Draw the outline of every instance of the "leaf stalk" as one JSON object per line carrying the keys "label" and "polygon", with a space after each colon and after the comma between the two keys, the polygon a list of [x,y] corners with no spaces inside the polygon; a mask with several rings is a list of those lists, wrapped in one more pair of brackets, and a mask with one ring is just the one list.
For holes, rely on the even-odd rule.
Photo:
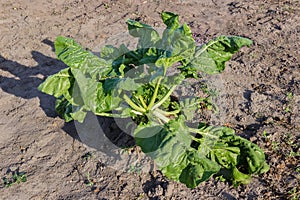
{"label": "leaf stalk", "polygon": [[153,110],[154,110],[162,105],[170,96],[177,86],[175,85],[171,87],[171,88],[163,98],[156,104],[150,109]]}
{"label": "leaf stalk", "polygon": [[123,97],[127,104],[128,104],[135,110],[139,112],[143,113],[147,112],[145,111],[147,110],[137,105],[136,105],[125,93]]}
{"label": "leaf stalk", "polygon": [[155,87],[155,89],[153,95],[147,108],[149,111],[153,106],[157,97],[158,91],[160,84],[160,83],[162,79],[162,77],[159,77],[159,78]]}
{"label": "leaf stalk", "polygon": [[189,127],[188,126],[188,130],[193,133],[197,133],[203,136],[206,136],[217,139],[220,137],[213,135],[212,135],[206,132],[201,131],[201,130]]}

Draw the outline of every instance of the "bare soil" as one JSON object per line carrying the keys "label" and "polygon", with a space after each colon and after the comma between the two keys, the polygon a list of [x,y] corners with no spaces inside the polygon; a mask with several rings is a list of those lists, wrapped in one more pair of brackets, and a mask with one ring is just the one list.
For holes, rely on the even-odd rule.
{"label": "bare soil", "polygon": [[[17,1],[8,0],[0,2],[0,114],[0,178],[11,177],[13,172],[25,172],[28,181],[6,187],[3,181],[0,182],[0,199],[228,199],[300,199],[300,164],[299,159],[300,103],[300,3],[296,0],[266,0],[260,1],[214,0],[133,1],[129,0],[113,1],[73,0],[61,1],[57,0],[47,1],[29,0]],[[170,11],[180,15],[180,20],[190,25],[197,41],[201,44],[218,35],[238,35],[250,38],[254,41],[253,47],[244,49],[229,62],[222,78],[226,94],[222,96],[227,102],[224,106],[226,116],[224,124],[235,129],[237,133],[259,145],[265,152],[271,168],[267,173],[253,178],[252,183],[234,188],[230,183],[218,181],[213,178],[194,189],[188,189],[185,185],[168,180],[158,171],[145,172],[132,169],[131,173],[108,166],[104,159],[98,156],[99,152],[81,141],[73,123],[66,123],[54,113],[54,98],[37,91],[37,86],[48,76],[65,67],[63,63],[56,60],[53,50],[53,42],[58,35],[69,36],[87,48],[92,49],[112,36],[127,31],[125,21],[129,18],[142,21],[155,27],[163,27],[160,17],[161,11]],[[138,150],[133,150],[133,154],[137,154]]]}

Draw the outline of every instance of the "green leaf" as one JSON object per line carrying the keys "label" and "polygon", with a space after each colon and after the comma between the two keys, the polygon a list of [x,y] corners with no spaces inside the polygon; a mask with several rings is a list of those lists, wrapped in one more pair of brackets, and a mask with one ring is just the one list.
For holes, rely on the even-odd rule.
{"label": "green leaf", "polygon": [[[122,54],[123,52],[120,54],[120,53],[119,49],[111,45],[106,45],[101,49],[100,54],[100,58],[102,58],[106,60],[114,60],[118,58],[120,56],[124,54]],[[127,53],[129,50],[126,52]]]}
{"label": "green leaf", "polygon": [[142,85],[137,83],[132,79],[130,78],[109,78],[111,79],[106,79],[104,83],[104,90],[106,93],[109,92],[114,91],[112,90],[118,89],[128,91],[134,91]]}
{"label": "green leaf", "polygon": [[156,125],[151,122],[146,125],[140,125],[135,131],[134,137],[135,137],[136,144],[140,146],[143,152],[145,153],[155,160],[157,165],[162,171],[165,175],[174,180],[178,180],[182,170],[185,168],[188,163],[186,161],[187,151],[190,147],[191,139],[185,125],[184,126],[183,121],[172,121],[165,126],[160,125]]}
{"label": "green leaf", "polygon": [[141,146],[142,150],[154,160],[159,168],[168,178],[186,183],[188,187],[194,187],[201,182],[206,180],[219,171],[220,168],[218,164],[201,155],[194,149],[190,147],[192,140],[188,129],[184,122],[184,117],[180,117],[176,120],[172,120],[164,126],[159,125],[155,125],[151,122],[146,125],[140,125],[136,130],[134,135],[137,145]]}
{"label": "green leaf", "polygon": [[265,159],[265,155],[263,151],[255,144],[241,137],[234,135],[226,135],[221,139],[225,140],[223,141],[230,146],[237,147],[240,149],[239,165],[243,166],[243,167],[248,174],[258,174],[263,173],[269,170],[269,166],[266,164]]}
{"label": "green leaf", "polygon": [[178,68],[181,72],[182,75],[186,78],[192,78],[197,79],[198,77],[198,72],[196,68],[192,67],[192,65],[185,65],[183,66],[179,66]]}
{"label": "green leaf", "polygon": [[78,91],[73,91],[79,94],[80,95],[87,110],[95,111],[97,106],[97,96],[98,90],[102,91],[102,83],[95,80],[84,74],[81,70],[82,69],[78,69],[74,68],[76,69],[71,69],[74,76],[78,85]]}
{"label": "green leaf", "polygon": [[251,176],[252,175],[243,173],[239,170],[238,170],[236,166],[232,166],[232,167],[227,169],[225,168],[221,169],[219,175],[227,180],[232,182],[234,186],[237,186],[241,184],[249,184],[251,181]]}
{"label": "green leaf", "polygon": [[83,73],[80,69],[72,69],[72,71],[76,80],[77,88],[73,93],[76,93],[77,96],[81,98],[83,102],[79,105],[83,107],[86,111],[91,111],[95,113],[101,113],[110,111],[118,106],[121,101],[121,98],[117,96],[116,97],[114,93],[106,93],[104,92],[103,83],[99,82],[92,78],[84,74]]}
{"label": "green leaf", "polygon": [[[181,115],[177,120],[172,120],[164,126],[158,125],[151,122],[146,125],[141,125],[136,129],[135,136],[136,143],[140,146],[145,153],[155,160],[158,167],[168,178],[183,182],[189,187],[195,187],[201,182],[209,179],[212,175],[217,173],[222,168],[220,175],[225,177],[236,185],[243,183],[248,183],[252,173],[262,173],[259,169],[266,170],[265,165],[266,165],[264,155],[260,149],[249,141],[234,135],[234,131],[226,127],[213,127],[211,126],[199,128],[199,132],[203,137],[197,140],[200,144],[197,151],[190,147],[192,141],[190,136],[189,130],[184,123],[184,119]],[[239,171],[238,168],[249,169],[247,173]],[[246,152],[245,148],[250,148]]]}
{"label": "green leaf", "polygon": [[230,169],[232,166],[236,166],[238,163],[238,158],[240,154],[240,149],[237,147],[231,147],[222,143],[217,143],[211,150],[209,154],[211,159],[219,164],[224,168]]}
{"label": "green leaf", "polygon": [[92,53],[88,51],[83,48],[72,39],[60,36],[54,41],[56,56],[57,54],[58,59],[62,61],[68,66],[71,68],[76,69],[80,69],[84,74],[88,74],[90,76],[94,78],[100,79],[104,77],[108,74],[108,72],[112,70],[112,66],[107,62],[105,60],[98,57]]}
{"label": "green leaf", "polygon": [[73,112],[71,113],[70,114],[73,119],[79,121],[77,122],[83,123],[84,120],[86,116],[87,112],[85,111],[84,111],[83,107],[73,107]]}
{"label": "green leaf", "polygon": [[186,98],[184,99],[179,102],[180,106],[180,109],[182,113],[185,117],[186,120],[188,121],[193,119],[195,114],[195,112],[197,109],[199,105],[199,102],[197,98]]}
{"label": "green leaf", "polygon": [[74,81],[73,75],[71,73],[69,68],[66,68],[55,74],[48,77],[43,83],[39,85],[38,89],[43,92],[47,94],[52,95],[57,98],[69,92],[70,87],[71,88]]}
{"label": "green leaf", "polygon": [[215,146],[220,140],[220,137],[224,135],[225,134],[232,135],[234,134],[234,130],[227,127],[215,126],[204,126],[198,129],[202,132],[202,137],[203,138],[199,139],[200,144],[198,148],[198,151],[201,155],[206,156],[210,153]]}
{"label": "green leaf", "polygon": [[146,153],[150,153],[159,150],[164,139],[167,137],[168,133],[162,126],[153,122],[151,122],[145,125],[140,125],[135,129],[134,134],[135,140],[137,144],[141,147],[143,152]]}
{"label": "green leaf", "polygon": [[56,102],[55,109],[58,114],[65,119],[66,122],[69,122],[73,120],[72,116],[71,115],[73,107],[71,103],[62,96],[62,97],[57,99]]}
{"label": "green leaf", "polygon": [[133,20],[127,20],[128,29],[131,36],[132,35],[134,37],[138,37],[139,39],[139,41],[137,47],[139,49],[144,49],[152,47],[155,47],[156,43],[156,42],[160,40],[160,37],[156,30],[155,30],[150,26],[146,24],[141,23]]}
{"label": "green leaf", "polygon": [[167,88],[169,89],[173,86],[177,86],[180,85],[185,78],[182,74],[178,73],[178,74],[169,75],[164,77],[161,83],[162,84]]}
{"label": "green leaf", "polygon": [[234,184],[236,186],[240,184],[249,184],[251,180],[251,176],[247,174],[245,174],[241,172],[235,167],[233,167],[232,172],[233,185]]}
{"label": "green leaf", "polygon": [[[65,95],[64,95],[69,101],[72,105],[76,105],[80,106],[80,112],[79,110],[75,113],[72,114],[81,121],[83,121],[82,117],[85,116],[85,111],[89,111],[96,113],[100,113],[109,111],[118,106],[118,103],[122,100],[119,98],[112,100],[112,97],[108,94],[104,94],[103,87],[103,83],[98,81],[101,79],[106,78],[108,73],[112,70],[112,66],[110,66],[108,62],[96,56],[90,52],[84,49],[70,38],[65,38],[60,36],[56,39],[55,43],[56,53],[59,59],[69,66],[71,73],[76,81],[73,85],[72,92],[71,94],[75,102],[73,102]],[[118,51],[115,48],[106,47],[102,55],[103,55],[104,57],[105,53]]]}
{"label": "green leaf", "polygon": [[189,158],[188,158],[190,162],[186,168],[184,168],[180,176],[179,180],[183,183],[184,183],[190,188],[194,188],[202,182],[208,180],[213,174],[217,173],[220,169],[219,165],[217,163],[210,160],[205,157],[201,157],[199,154],[198,156],[196,151],[193,151],[189,156]]}
{"label": "green leaf", "polygon": [[265,161],[265,156],[262,150],[256,145],[245,139],[235,135],[234,130],[227,127],[219,127],[209,126],[203,125],[205,126],[200,127],[198,132],[202,137],[194,139],[200,144],[197,148],[200,155],[208,158],[212,161],[216,163],[222,168],[218,175],[224,177],[228,180],[230,180],[236,185],[249,183],[252,174],[260,174],[266,172],[269,168]]}
{"label": "green leaf", "polygon": [[[113,66],[111,67],[115,70],[114,71],[110,71],[109,74],[110,76],[119,75],[124,76],[124,70],[126,71],[127,66],[122,63],[126,63],[128,60],[129,59],[125,57],[134,55],[133,59],[134,57],[136,60],[136,55],[129,50],[123,43],[119,48],[117,48],[111,45],[106,45],[101,49],[100,54],[100,58],[104,59],[107,63],[108,66]],[[121,67],[122,69],[119,68]]]}
{"label": "green leaf", "polygon": [[265,160],[265,156],[262,150],[258,146],[247,140],[241,137],[234,135],[233,129],[227,128],[223,128],[223,134],[219,138],[215,145],[210,145],[209,158],[214,161],[218,163],[223,168],[219,173],[228,180],[230,180],[236,185],[249,183],[252,174],[260,174],[265,172],[269,170],[269,166],[267,164]]}
{"label": "green leaf", "polygon": [[82,104],[82,96],[77,94],[76,93],[77,89],[75,89],[78,85],[74,83],[75,78],[71,72],[70,68],[66,68],[55,74],[47,78],[38,88],[40,90],[45,93],[55,96],[57,99],[55,109],[57,113],[61,116],[68,122],[74,119],[82,122],[84,119],[86,113],[81,110],[80,113],[76,110],[78,106]]}
{"label": "green leaf", "polygon": [[232,55],[238,51],[241,47],[245,46],[249,46],[253,43],[251,40],[246,38],[235,36],[220,36],[210,41],[206,44],[197,47],[194,57],[190,63],[190,67],[202,72],[209,74],[214,74],[222,72],[225,68],[225,62],[231,59]]}
{"label": "green leaf", "polygon": [[178,21],[179,17],[177,14],[176,14],[169,12],[162,12],[161,17],[164,23],[167,27],[168,29],[173,30],[174,30],[180,27],[179,20]]}
{"label": "green leaf", "polygon": [[163,33],[162,39],[158,48],[166,51],[164,55],[156,61],[156,65],[158,66],[171,67],[174,63],[179,62],[188,63],[194,54],[195,50],[195,42],[192,36],[192,33],[190,29],[187,24],[179,25],[178,16],[172,13],[166,12],[162,14],[163,21],[168,26]]}
{"label": "green leaf", "polygon": [[84,120],[87,113],[85,112],[81,106],[75,106],[70,103],[66,98],[62,96],[63,97],[58,98],[56,101],[55,109],[58,114],[65,119],[66,122],[69,122],[73,120],[76,120],[82,123]]}
{"label": "green leaf", "polygon": [[[164,54],[164,50],[159,49],[155,47],[151,47],[151,48],[142,49],[138,49],[137,51],[141,56],[141,57],[138,62],[139,64],[140,65],[147,64],[148,66],[152,64],[151,68],[152,67],[153,69],[153,65],[157,60],[160,56]],[[157,67],[158,66],[154,67],[157,68]]]}
{"label": "green leaf", "polygon": [[[145,102],[147,105],[149,104],[151,99],[150,97],[152,97],[154,93],[155,85],[159,76],[155,79],[152,81],[151,79],[155,77],[157,75],[153,75],[153,77],[151,76],[148,84],[147,81],[148,83],[147,79],[142,80],[144,81],[141,87],[137,88],[137,89],[133,94],[134,97],[138,98],[138,96],[142,96],[145,100]],[[164,84],[160,84],[155,102],[156,102],[161,99],[166,95],[169,90],[169,89],[166,87],[170,85]],[[170,104],[170,97],[166,99],[162,105],[164,108],[168,108]],[[169,81],[173,81],[175,82],[180,80],[174,80],[176,79],[171,80],[171,79]],[[168,81],[168,78],[166,77],[164,81]]]}
{"label": "green leaf", "polygon": [[97,92],[96,104],[97,106],[95,111],[93,111],[95,114],[109,112],[120,107],[120,103],[122,102],[122,98],[119,96],[117,96],[113,93],[108,93],[108,94],[103,92],[102,86],[99,85],[99,89],[98,87]]}

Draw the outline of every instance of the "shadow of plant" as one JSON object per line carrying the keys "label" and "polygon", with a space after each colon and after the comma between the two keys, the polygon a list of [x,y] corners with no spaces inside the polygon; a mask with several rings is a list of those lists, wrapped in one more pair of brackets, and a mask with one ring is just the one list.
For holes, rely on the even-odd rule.
{"label": "shadow of plant", "polygon": [[[10,94],[26,99],[30,99],[38,97],[40,101],[40,106],[48,117],[53,117],[57,116],[54,110],[55,98],[38,91],[37,87],[48,76],[56,73],[66,66],[61,62],[56,59],[46,56],[41,53],[36,51],[31,51],[32,57],[38,64],[35,66],[26,66],[14,61],[5,59],[4,57],[0,55],[0,70],[6,72],[7,76],[0,75],[0,86],[3,91]],[[45,40],[42,42],[49,45],[53,48],[53,41]]]}

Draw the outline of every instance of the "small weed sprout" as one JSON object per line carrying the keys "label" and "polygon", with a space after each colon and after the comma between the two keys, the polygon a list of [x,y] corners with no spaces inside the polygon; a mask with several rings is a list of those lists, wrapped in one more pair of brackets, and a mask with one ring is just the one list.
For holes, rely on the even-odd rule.
{"label": "small weed sprout", "polygon": [[26,172],[19,172],[19,169],[18,169],[14,171],[10,171],[9,169],[10,175],[9,177],[4,176],[2,179],[5,186],[5,187],[9,187],[16,183],[19,184],[23,182],[26,182],[27,180],[27,176]]}

